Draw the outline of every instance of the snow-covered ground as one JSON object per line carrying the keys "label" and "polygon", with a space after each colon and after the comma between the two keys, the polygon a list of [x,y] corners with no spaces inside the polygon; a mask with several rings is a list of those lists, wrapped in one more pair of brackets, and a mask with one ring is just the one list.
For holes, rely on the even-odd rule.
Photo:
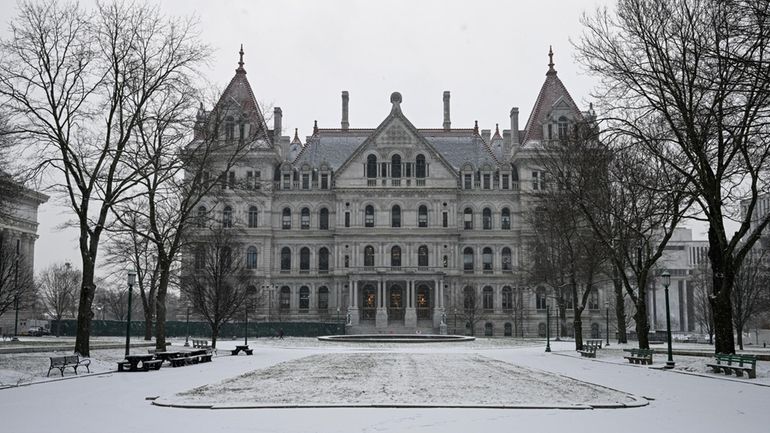
{"label": "snow-covered ground", "polygon": [[[164,367],[160,371],[99,374],[4,389],[0,390],[0,426],[7,432],[131,432],[170,429],[183,431],[304,432],[501,432],[522,431],[617,432],[682,431],[719,432],[736,429],[748,432],[767,432],[767,406],[770,401],[770,387],[757,385],[758,381],[745,379],[726,380],[720,375],[692,375],[622,364],[622,351],[601,349],[597,361],[572,356],[571,343],[552,343],[554,353],[544,354],[542,345],[511,345],[481,342],[466,346],[460,344],[400,345],[392,347],[359,347],[347,345],[319,345],[312,339],[260,340],[252,342],[254,356],[217,356],[214,362],[179,368]],[[539,388],[540,380],[577,381],[649,398],[651,404],[640,408],[579,410],[538,409],[357,408],[237,409],[220,410],[156,407],[149,398],[175,395],[203,386],[217,384],[256,371],[273,368],[284,362],[304,364],[302,359],[345,360],[364,355],[372,355],[389,359],[439,360],[443,358],[456,360],[472,370],[474,358],[494,360],[495,370],[524,371],[528,369],[547,372],[520,387],[503,383],[513,394]],[[494,372],[484,378],[484,363],[477,363],[479,371],[473,371],[475,383],[493,394],[500,393],[497,382],[502,377]],[[306,380],[295,389],[306,387],[309,393],[324,393],[325,382]],[[220,342],[220,348],[233,347],[236,341]],[[466,381],[457,377],[458,388],[462,389]],[[9,359],[1,355],[0,368]],[[656,354],[656,364],[665,359]],[[707,358],[698,358],[704,365]]]}

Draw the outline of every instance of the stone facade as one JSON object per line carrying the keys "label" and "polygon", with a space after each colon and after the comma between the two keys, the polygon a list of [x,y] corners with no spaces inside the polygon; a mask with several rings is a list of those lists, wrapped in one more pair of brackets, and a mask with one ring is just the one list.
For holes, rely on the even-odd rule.
{"label": "stone facade", "polygon": [[[518,108],[510,110],[510,129],[452,128],[450,116],[450,92],[444,92],[443,124],[440,128],[417,129],[405,115],[405,100],[397,91],[390,96],[391,112],[376,128],[352,129],[348,119],[349,92],[342,92],[342,120],[339,128],[316,128],[303,144],[295,132],[293,140],[282,134],[282,111],[275,108],[273,128],[260,135],[249,134],[264,125],[241,61],[221,101],[237,101],[236,107],[250,107],[246,116],[236,108],[215,106],[212,111],[198,113],[202,130],[210,113],[231,110],[235,125],[225,125],[226,139],[254,139],[252,150],[230,173],[223,174],[222,193],[199,209],[235,229],[256,288],[263,290],[265,301],[254,314],[262,321],[346,321],[349,332],[464,332],[465,322],[473,323],[475,335],[544,336],[549,287],[534,287],[526,280],[526,213],[531,206],[531,192],[543,187],[542,173],[533,165],[534,151],[540,143],[566,133],[569,124],[588,114],[579,110],[550,63],[542,89],[524,129],[519,129]],[[582,319],[587,336],[605,336],[604,293],[596,293]],[[475,304],[472,317],[468,317],[467,302]],[[570,311],[563,330],[568,334]]]}

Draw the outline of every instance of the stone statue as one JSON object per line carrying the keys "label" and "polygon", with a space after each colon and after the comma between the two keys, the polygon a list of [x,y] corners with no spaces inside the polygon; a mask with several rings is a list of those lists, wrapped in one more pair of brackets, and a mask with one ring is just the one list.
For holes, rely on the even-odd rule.
{"label": "stone statue", "polygon": [[445,312],[442,312],[441,317],[441,324],[447,325],[445,324],[447,323],[446,321],[447,317]]}
{"label": "stone statue", "polygon": [[351,313],[348,310],[346,317],[346,323],[347,325],[351,325],[352,323]]}

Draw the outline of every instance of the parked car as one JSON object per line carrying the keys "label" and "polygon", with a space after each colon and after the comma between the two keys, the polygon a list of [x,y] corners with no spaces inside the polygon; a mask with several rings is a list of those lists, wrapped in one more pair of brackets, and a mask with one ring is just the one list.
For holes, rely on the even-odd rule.
{"label": "parked car", "polygon": [[28,335],[33,336],[41,336],[50,335],[49,331],[43,327],[32,327],[28,329]]}

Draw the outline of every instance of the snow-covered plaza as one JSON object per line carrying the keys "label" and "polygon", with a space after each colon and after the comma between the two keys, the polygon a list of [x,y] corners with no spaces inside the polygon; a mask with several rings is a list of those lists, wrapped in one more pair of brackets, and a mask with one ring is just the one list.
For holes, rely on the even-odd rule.
{"label": "snow-covered plaza", "polygon": [[[94,351],[94,373],[58,377],[58,370],[45,379],[46,367],[16,385],[0,389],[0,411],[4,432],[133,432],[171,429],[177,431],[322,432],[461,432],[529,431],[612,432],[686,431],[713,432],[737,429],[748,432],[764,432],[770,424],[766,409],[770,399],[770,379],[766,360],[758,363],[758,379],[734,378],[707,372],[708,357],[677,357],[678,368],[674,371],[661,370],[665,357],[656,353],[653,367],[625,364],[619,346],[601,349],[596,360],[575,356],[573,342],[552,343],[553,353],[544,353],[542,341],[486,339],[465,343],[411,344],[372,344],[322,343],[312,339],[292,338],[284,340],[258,340],[250,342],[255,351],[253,356],[230,356],[228,350],[241,342],[223,341],[214,362],[138,373],[115,373],[111,350]],[[6,386],[12,375],[8,367],[30,361],[19,355],[0,354],[0,374]],[[146,352],[145,348],[134,348],[135,353]]]}

